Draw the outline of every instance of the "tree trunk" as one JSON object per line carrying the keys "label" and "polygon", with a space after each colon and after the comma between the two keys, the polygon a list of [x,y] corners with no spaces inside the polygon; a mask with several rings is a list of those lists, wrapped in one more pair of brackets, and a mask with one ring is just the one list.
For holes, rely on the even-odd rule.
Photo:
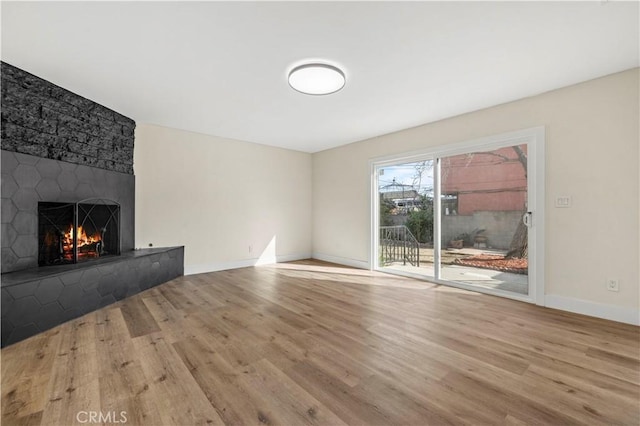
{"label": "tree trunk", "polygon": [[505,258],[526,258],[528,255],[528,229],[526,225],[520,220],[518,226],[512,238],[509,250],[505,256]]}
{"label": "tree trunk", "polygon": [[[521,219],[511,240],[510,248],[504,258],[526,258],[528,255],[528,229]],[[527,157],[523,150],[518,146],[513,146],[512,148],[515,152],[524,170],[525,179],[528,177],[527,169],[528,171]],[[527,212],[523,210],[522,215],[523,215]]]}

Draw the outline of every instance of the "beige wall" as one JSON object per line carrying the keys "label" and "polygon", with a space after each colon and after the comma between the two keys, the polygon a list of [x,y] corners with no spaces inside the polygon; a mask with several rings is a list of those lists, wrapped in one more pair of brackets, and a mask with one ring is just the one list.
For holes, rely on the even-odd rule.
{"label": "beige wall", "polygon": [[139,124],[137,128],[134,162],[136,178],[136,247],[185,245],[185,273],[191,273],[251,265],[261,260],[265,262],[305,257],[310,256],[311,206],[311,155],[293,151],[151,125]]}
{"label": "beige wall", "polygon": [[[533,97],[314,154],[313,159],[313,255],[361,266],[369,261],[370,239],[370,180],[369,159],[538,126],[546,127],[546,244],[545,293],[567,303],[597,311],[600,307],[589,303],[621,308],[636,315],[640,298],[639,285],[639,163],[639,71],[635,69]],[[568,209],[553,208],[556,195],[572,195],[573,206]],[[605,281],[608,277],[620,279],[620,293],[605,290]]]}

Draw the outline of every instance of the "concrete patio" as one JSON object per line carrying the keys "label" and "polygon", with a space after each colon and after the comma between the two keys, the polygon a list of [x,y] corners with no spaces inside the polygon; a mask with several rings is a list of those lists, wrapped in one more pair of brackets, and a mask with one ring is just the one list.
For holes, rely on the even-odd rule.
{"label": "concrete patio", "polygon": [[[458,282],[480,287],[516,293],[524,295],[528,294],[528,275],[505,272],[495,270],[465,266],[453,264],[456,259],[483,254],[505,254],[501,251],[469,248],[461,249],[446,249],[442,251],[442,260],[441,279]],[[433,248],[420,248],[420,266],[405,265],[401,262],[395,262],[384,266],[388,269],[425,276],[425,278],[434,277]]]}

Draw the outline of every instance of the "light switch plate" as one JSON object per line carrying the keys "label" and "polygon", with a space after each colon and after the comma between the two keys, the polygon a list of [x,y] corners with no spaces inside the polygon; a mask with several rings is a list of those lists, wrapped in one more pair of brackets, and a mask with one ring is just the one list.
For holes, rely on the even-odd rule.
{"label": "light switch plate", "polygon": [[557,196],[555,199],[555,207],[558,208],[570,208],[572,203],[571,196],[561,195],[563,196]]}

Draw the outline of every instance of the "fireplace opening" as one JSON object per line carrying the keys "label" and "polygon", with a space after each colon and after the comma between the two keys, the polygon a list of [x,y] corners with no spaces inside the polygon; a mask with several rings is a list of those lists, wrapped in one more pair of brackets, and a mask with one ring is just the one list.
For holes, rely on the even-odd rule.
{"label": "fireplace opening", "polygon": [[38,227],[39,249],[38,266],[45,266],[76,263],[107,256],[120,254],[120,205],[114,201],[103,199],[90,199],[75,203],[45,202],[38,202]]}

